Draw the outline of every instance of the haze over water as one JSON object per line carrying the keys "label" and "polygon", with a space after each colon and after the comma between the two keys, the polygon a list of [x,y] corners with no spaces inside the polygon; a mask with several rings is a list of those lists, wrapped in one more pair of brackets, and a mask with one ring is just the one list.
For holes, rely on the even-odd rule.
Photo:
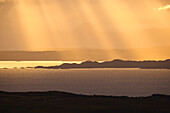
{"label": "haze over water", "polygon": [[63,91],[81,94],[91,94],[104,95],[127,96],[147,96],[153,94],[166,94],[170,95],[170,70],[162,69],[124,69],[118,68],[120,69],[52,69],[48,70],[44,69],[10,69],[4,70],[6,69],[0,69],[0,90],[7,91],[48,91],[50,90]]}

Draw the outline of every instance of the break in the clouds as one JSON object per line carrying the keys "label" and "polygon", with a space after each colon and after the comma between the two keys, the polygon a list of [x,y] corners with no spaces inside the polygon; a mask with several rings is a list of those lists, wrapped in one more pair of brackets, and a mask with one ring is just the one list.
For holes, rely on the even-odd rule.
{"label": "break in the clouds", "polygon": [[170,9],[170,5],[166,5],[157,9],[160,11],[162,10],[166,10]]}

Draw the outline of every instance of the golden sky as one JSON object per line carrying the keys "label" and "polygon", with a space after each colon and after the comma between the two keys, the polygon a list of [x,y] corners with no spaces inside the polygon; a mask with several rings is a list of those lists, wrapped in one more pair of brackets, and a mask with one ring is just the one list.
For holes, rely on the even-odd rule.
{"label": "golden sky", "polygon": [[0,0],[0,50],[41,50],[61,48],[77,48],[106,49],[116,48],[120,49],[139,48],[155,47],[164,46],[170,46],[170,0]]}

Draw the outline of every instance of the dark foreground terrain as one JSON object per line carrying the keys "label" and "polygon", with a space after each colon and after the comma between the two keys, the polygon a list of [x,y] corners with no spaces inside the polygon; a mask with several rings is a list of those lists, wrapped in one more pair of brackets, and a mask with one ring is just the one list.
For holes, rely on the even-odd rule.
{"label": "dark foreground terrain", "polygon": [[0,113],[170,113],[170,96],[162,95],[154,95],[147,97],[139,97],[133,98],[128,97],[96,96],[91,96],[79,95],[68,93],[60,92],[56,92],[52,91],[54,92],[36,92],[18,93],[14,93],[0,92]]}

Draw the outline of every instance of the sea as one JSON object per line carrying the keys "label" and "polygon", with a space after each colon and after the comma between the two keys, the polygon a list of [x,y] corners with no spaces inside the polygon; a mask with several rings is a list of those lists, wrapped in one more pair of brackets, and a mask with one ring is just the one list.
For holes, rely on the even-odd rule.
{"label": "sea", "polygon": [[[40,91],[61,91],[75,93],[77,94],[94,95],[121,96],[128,96],[132,97],[141,96],[148,96],[154,94],[163,94],[170,95],[170,70],[166,69],[148,69],[126,68],[109,68],[111,69],[106,68],[96,69],[98,68],[91,69],[85,68],[87,69],[48,69],[20,68],[23,67],[28,67],[40,65],[45,66],[50,66],[59,65],[64,62],[57,63],[57,61],[53,62],[41,61],[34,61],[30,62],[28,61],[16,62],[12,60],[13,64],[8,61],[0,61],[0,91],[17,92]],[[71,64],[75,62],[70,62]],[[66,62],[64,63],[70,63]],[[76,62],[79,63],[81,62]]]}

